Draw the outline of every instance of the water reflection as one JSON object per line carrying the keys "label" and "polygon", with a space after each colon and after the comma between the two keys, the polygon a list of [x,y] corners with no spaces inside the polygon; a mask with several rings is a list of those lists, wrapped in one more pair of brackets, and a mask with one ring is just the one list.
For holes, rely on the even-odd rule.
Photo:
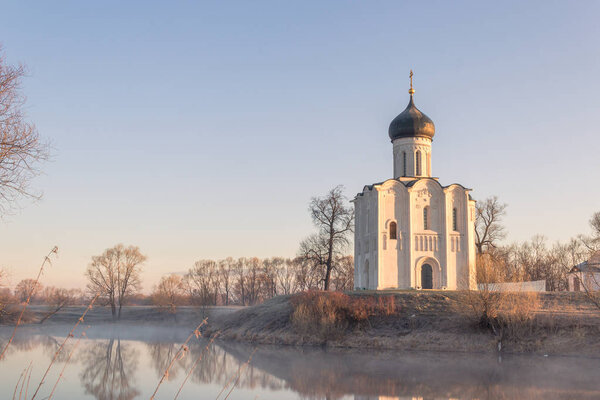
{"label": "water reflection", "polygon": [[[254,388],[259,387],[263,389],[278,390],[285,386],[283,381],[264,371],[256,368],[251,364],[245,368],[241,368],[247,362],[250,352],[244,360],[243,355],[229,353],[219,343],[207,347],[208,342],[203,339],[190,345],[188,353],[174,364],[169,371],[169,379],[174,380],[182,379],[199,357],[202,356],[195,368],[190,379],[194,383],[203,384],[210,383],[222,386],[239,376],[238,386],[246,388]],[[147,344],[157,379],[160,378],[179,349],[180,344],[156,342]]]}
{"label": "water reflection", "polygon": [[[597,378],[600,360],[587,358],[520,356],[505,356],[501,364],[494,355],[474,354],[374,352],[262,346],[257,349],[249,366],[242,368],[254,350],[253,346],[236,343],[220,342],[207,347],[206,339],[193,340],[185,356],[174,363],[170,371],[169,380],[162,385],[159,398],[171,398],[198,357],[202,355],[182,394],[181,399],[214,399],[221,389],[239,375],[238,385],[230,399],[264,398],[291,399],[352,399],[356,400],[437,399],[593,399],[600,398],[600,384]],[[185,332],[177,336],[151,335],[146,331],[128,328],[119,332],[96,331],[97,336],[82,342],[76,352],[70,374],[60,386],[74,385],[57,398],[77,399],[86,397],[101,400],[125,400],[148,397],[186,337]],[[15,341],[11,356],[5,362],[28,362],[29,358],[19,356],[22,352],[41,359],[44,367],[62,340],[60,336],[43,335],[38,332],[32,335],[22,335]],[[0,382],[0,390],[14,387],[15,377]],[[23,370],[23,366],[15,364],[15,371]],[[66,392],[79,394],[64,398]]]}
{"label": "water reflection", "polygon": [[86,393],[91,394],[98,400],[130,400],[141,394],[135,387],[135,382],[133,378],[138,367],[138,352],[130,345],[122,344],[120,339],[111,338],[107,341],[89,343],[81,355],[81,362],[83,367],[80,378]]}
{"label": "water reflection", "polygon": [[[501,364],[494,355],[477,354],[373,352],[369,353],[352,351],[325,351],[315,349],[271,348],[260,348],[253,357],[253,366],[285,382],[288,387],[305,398],[318,399],[337,399],[353,394],[355,399],[504,399],[512,398],[543,399],[600,398],[600,385],[597,378],[600,363],[599,359],[561,357],[551,358],[540,356],[506,356]],[[247,346],[236,344],[221,344],[225,350],[240,360],[246,359],[250,350]]]}

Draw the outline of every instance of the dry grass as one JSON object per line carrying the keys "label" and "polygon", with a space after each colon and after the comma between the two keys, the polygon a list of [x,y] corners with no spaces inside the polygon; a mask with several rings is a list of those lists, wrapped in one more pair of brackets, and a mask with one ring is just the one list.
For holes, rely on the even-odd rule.
{"label": "dry grass", "polygon": [[[480,326],[481,304],[468,302],[466,297],[475,293],[456,291],[435,291],[392,290],[383,292],[365,291],[337,294],[317,292],[293,296],[279,296],[260,305],[247,308],[213,319],[207,333],[219,331],[222,339],[268,344],[301,345],[325,345],[332,347],[374,348],[381,349],[481,352],[495,351],[500,341],[504,350],[511,352],[539,352],[545,354],[600,354],[600,316],[582,294],[564,293],[515,294],[504,296],[499,304],[488,304],[488,314],[493,320],[497,335],[487,326]],[[348,311],[350,304],[369,304],[369,307],[361,307]],[[366,309],[366,319],[354,310]],[[383,297],[382,302],[390,308],[379,306],[379,297]]]}
{"label": "dry grass", "polygon": [[7,342],[5,346],[0,354],[0,360],[2,360],[8,348],[12,342],[15,336],[18,326],[23,322],[23,318],[25,314],[30,302],[36,286],[37,285],[46,265],[47,264],[51,264],[50,256],[58,254],[58,247],[54,246],[50,251],[44,258],[39,269],[38,274],[25,302],[22,308],[22,310],[15,324],[12,334]]}
{"label": "dry grass", "polygon": [[522,341],[546,329],[546,320],[537,317],[537,312],[540,308],[540,300],[537,293],[529,292],[522,293],[516,292],[499,292],[484,289],[476,291],[467,291],[458,299],[464,303],[467,317],[473,320],[476,326],[489,331],[501,342],[505,341],[516,342]]}
{"label": "dry grass", "polygon": [[292,297],[291,302],[293,309],[291,316],[291,321],[294,328],[299,334],[316,336],[324,340],[338,339],[349,329],[370,325],[369,318],[375,316],[388,316],[394,314],[396,310],[394,296],[362,297],[356,297],[337,292],[306,291]]}

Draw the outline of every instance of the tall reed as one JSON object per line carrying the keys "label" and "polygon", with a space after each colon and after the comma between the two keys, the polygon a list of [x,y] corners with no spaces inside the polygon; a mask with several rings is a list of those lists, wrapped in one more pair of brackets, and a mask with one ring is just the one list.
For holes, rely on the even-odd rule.
{"label": "tall reed", "polygon": [[73,333],[80,323],[83,322],[85,317],[89,310],[93,309],[93,305],[99,296],[99,294],[96,294],[89,304],[84,312],[78,320],[76,324],[74,325],[57,350],[54,355],[40,382],[33,395],[31,400],[34,400],[43,384],[48,373],[52,366],[56,360],[59,354],[62,350],[69,338],[74,337]]}
{"label": "tall reed", "polygon": [[[235,382],[223,400],[227,400],[239,382],[242,373],[245,368],[250,364],[251,360],[257,349],[255,348],[250,355],[248,359],[239,369],[236,378]],[[217,395],[217,400],[220,395],[220,393],[218,397]]]}
{"label": "tall reed", "polygon": [[58,377],[56,382],[47,400],[49,400],[52,398],[57,386],[58,386],[60,379],[62,378],[66,368],[70,360],[76,349],[82,338],[86,336],[86,330],[90,328],[89,324],[81,333],[70,352]]}
{"label": "tall reed", "polygon": [[206,317],[192,332],[181,346],[169,364],[162,376],[155,390],[150,398],[150,400],[154,399],[159,389],[165,378],[168,378],[169,373],[170,369],[176,361],[182,358],[189,349],[188,347],[188,343],[194,335],[197,338],[201,336],[200,329],[207,321]]}
{"label": "tall reed", "polygon": [[32,296],[37,286],[46,264],[51,264],[50,256],[58,253],[58,247],[54,246],[50,252],[46,255],[41,265],[34,283],[30,291],[29,291],[27,299],[16,322],[11,336],[0,354],[0,361],[4,358],[6,352],[9,346],[12,342],[16,334],[17,329],[21,322],[24,314],[30,302]]}
{"label": "tall reed", "polygon": [[195,361],[188,372],[185,378],[181,384],[173,400],[177,400],[178,397],[185,384],[191,375],[197,365],[201,360],[205,352],[207,352],[210,346],[214,341],[217,336],[218,336],[220,332],[217,332],[213,335],[212,335],[207,345],[196,359]]}
{"label": "tall reed", "polygon": [[[19,384],[21,384],[21,379],[24,382],[28,371],[32,364],[32,362],[30,362],[30,363],[22,372],[15,386],[15,388],[13,394],[13,400],[17,399],[16,398],[16,394],[19,387]],[[21,393],[19,396],[19,400],[21,397]]]}
{"label": "tall reed", "polygon": [[[30,362],[30,363],[26,370],[21,383],[21,386],[19,394],[19,400],[23,399],[22,398],[23,392],[24,387],[25,389],[26,379],[29,374],[30,369],[31,371],[32,366],[32,362]],[[27,393],[27,388],[26,391]]]}
{"label": "tall reed", "polygon": [[25,392],[24,399],[27,400],[28,389],[29,387],[32,371],[32,369],[34,368],[30,367],[29,372],[27,379],[27,383],[25,388]]}

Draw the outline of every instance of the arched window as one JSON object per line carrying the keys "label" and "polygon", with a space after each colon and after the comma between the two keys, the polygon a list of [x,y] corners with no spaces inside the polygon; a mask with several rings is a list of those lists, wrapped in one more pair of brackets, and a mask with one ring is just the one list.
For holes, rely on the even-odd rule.
{"label": "arched window", "polygon": [[453,231],[458,231],[457,216],[457,208],[453,208],[452,213],[452,223]]}
{"label": "arched window", "polygon": [[403,171],[403,176],[407,176],[407,158],[406,153],[404,150],[402,153]]}
{"label": "arched window", "polygon": [[421,174],[421,154],[420,150],[418,150],[416,151],[415,160],[415,164],[416,162],[415,169],[416,173],[415,174],[416,176],[420,176]]}
{"label": "arched window", "polygon": [[390,240],[394,239],[393,240],[397,239],[397,226],[396,222],[390,222],[389,231],[389,236]]}
{"label": "arched window", "polygon": [[429,216],[429,207],[424,207],[423,212],[423,226],[425,230],[429,229],[429,220],[428,222]]}

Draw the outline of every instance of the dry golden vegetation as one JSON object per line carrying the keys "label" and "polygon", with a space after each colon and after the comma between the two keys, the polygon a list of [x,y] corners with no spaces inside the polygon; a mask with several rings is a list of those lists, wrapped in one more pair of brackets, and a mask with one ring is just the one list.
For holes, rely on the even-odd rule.
{"label": "dry golden vegetation", "polygon": [[395,304],[393,296],[361,297],[350,296],[340,292],[307,291],[293,296],[291,302],[293,309],[291,317],[291,323],[296,331],[305,335],[313,335],[325,340],[342,337],[347,330],[364,327],[370,325],[369,318],[376,316],[389,316],[395,314]]}
{"label": "dry golden vegetation", "polygon": [[336,347],[386,348],[404,350],[465,351],[496,351],[500,342],[504,352],[542,352],[546,354],[600,354],[600,316],[582,293],[520,293],[502,294],[490,291],[489,297],[481,297],[480,292],[452,291],[395,291],[373,292],[365,291],[341,293],[309,292],[291,296],[280,296],[258,305],[214,318],[206,329],[208,333],[220,331],[220,338],[260,343],[299,345],[326,345]]}

